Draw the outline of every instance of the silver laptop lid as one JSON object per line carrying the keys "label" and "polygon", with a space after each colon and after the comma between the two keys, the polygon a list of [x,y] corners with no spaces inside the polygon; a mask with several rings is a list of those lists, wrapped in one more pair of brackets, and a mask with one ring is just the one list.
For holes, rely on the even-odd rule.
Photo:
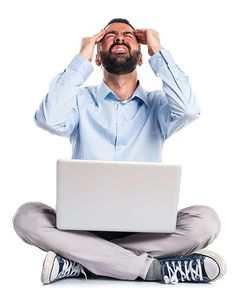
{"label": "silver laptop lid", "polygon": [[170,233],[174,231],[176,227],[176,222],[178,202],[181,171],[181,166],[179,165],[156,163],[84,160],[57,160],[57,225],[58,229],[108,231],[139,232],[157,232]]}

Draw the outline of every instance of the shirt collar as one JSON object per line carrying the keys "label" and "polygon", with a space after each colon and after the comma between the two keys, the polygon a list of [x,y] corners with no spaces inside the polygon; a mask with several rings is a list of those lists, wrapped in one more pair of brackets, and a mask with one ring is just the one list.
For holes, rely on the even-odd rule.
{"label": "shirt collar", "polygon": [[[98,105],[100,105],[101,101],[105,99],[108,95],[113,95],[113,97],[117,98],[116,96],[111,89],[107,86],[105,82],[103,81],[97,88],[97,95],[96,100]],[[149,104],[146,92],[142,87],[140,84],[140,82],[138,80],[138,85],[136,89],[131,98],[131,99],[136,98],[134,97],[141,99],[148,107],[149,105]]]}

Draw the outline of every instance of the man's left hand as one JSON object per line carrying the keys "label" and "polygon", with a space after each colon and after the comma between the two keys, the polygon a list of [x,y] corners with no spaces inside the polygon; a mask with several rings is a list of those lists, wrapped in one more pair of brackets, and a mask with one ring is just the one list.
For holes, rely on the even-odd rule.
{"label": "man's left hand", "polygon": [[148,47],[148,54],[151,56],[162,49],[163,49],[160,42],[159,33],[156,31],[152,29],[136,29],[134,32],[138,42],[141,44],[146,44]]}

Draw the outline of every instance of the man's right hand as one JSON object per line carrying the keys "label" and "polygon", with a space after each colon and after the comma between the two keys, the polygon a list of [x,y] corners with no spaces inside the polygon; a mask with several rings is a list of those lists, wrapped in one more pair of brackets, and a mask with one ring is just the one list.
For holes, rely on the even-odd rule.
{"label": "man's right hand", "polygon": [[94,50],[96,44],[101,41],[105,33],[105,31],[103,28],[100,32],[91,37],[87,37],[83,38],[81,44],[81,48],[79,54],[84,57],[90,61],[92,61]]}

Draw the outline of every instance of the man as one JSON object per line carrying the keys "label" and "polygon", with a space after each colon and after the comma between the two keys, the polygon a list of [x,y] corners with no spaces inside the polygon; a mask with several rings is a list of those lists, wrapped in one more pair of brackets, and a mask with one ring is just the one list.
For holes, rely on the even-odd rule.
{"label": "man", "polygon": [[[158,33],[151,29],[136,29],[125,19],[114,19],[96,35],[83,39],[79,53],[64,71],[53,79],[47,94],[35,115],[36,124],[54,134],[69,137],[73,147],[72,158],[85,159],[118,160],[153,162],[161,162],[162,145],[169,136],[199,117],[200,110],[188,80],[188,76],[182,72],[175,62],[169,51],[162,47]],[[137,278],[150,281],[161,281],[166,283],[189,282],[210,282],[223,276],[225,272],[225,263],[217,253],[201,250],[215,239],[220,229],[220,222],[214,210],[206,206],[192,206],[178,212],[176,232],[169,234],[100,232],[80,231],[61,231],[56,228],[55,211],[43,203],[29,202],[19,208],[13,220],[15,230],[24,241],[48,252],[43,265],[41,280],[45,284],[67,277],[75,276],[100,275],[126,280],[133,280]],[[137,78],[137,65],[142,65],[142,55],[140,49],[140,44],[146,45],[150,56],[149,62],[153,71],[163,82],[163,90],[148,92],[143,89]],[[103,67],[103,82],[97,87],[81,87],[93,70],[91,62],[97,44],[96,64]]]}

